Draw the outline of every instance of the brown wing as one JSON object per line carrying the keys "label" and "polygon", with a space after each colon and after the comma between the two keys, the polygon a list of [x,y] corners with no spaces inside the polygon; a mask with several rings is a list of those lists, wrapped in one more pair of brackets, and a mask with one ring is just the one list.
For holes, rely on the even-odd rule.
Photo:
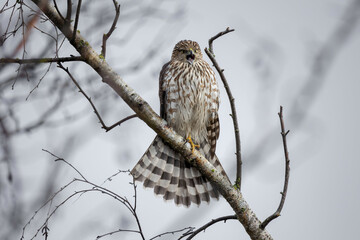
{"label": "brown wing", "polygon": [[166,98],[166,91],[163,89],[162,84],[163,86],[164,77],[167,67],[168,66],[170,62],[164,64],[160,73],[159,78],[159,89],[160,107],[160,117],[166,120],[165,104]]}
{"label": "brown wing", "polygon": [[211,157],[214,157],[216,149],[216,144],[218,137],[219,139],[220,127],[219,118],[217,113],[213,113],[212,115],[213,115],[210,119],[208,123],[207,128],[208,141],[210,145],[210,151]]}

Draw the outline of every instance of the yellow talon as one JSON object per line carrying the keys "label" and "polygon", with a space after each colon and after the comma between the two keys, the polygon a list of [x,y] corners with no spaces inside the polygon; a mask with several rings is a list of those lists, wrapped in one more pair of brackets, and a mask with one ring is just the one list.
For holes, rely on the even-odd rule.
{"label": "yellow talon", "polygon": [[195,143],[192,141],[191,134],[189,134],[188,138],[186,140],[190,143],[192,151],[193,154],[196,146],[196,148],[200,148],[200,145],[193,144]]}

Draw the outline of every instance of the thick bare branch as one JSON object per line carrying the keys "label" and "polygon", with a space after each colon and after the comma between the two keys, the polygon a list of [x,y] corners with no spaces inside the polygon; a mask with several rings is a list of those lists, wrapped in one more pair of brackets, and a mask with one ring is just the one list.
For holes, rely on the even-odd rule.
{"label": "thick bare branch", "polygon": [[287,193],[288,184],[290,172],[290,162],[289,155],[287,147],[287,142],[286,137],[290,130],[286,131],[283,119],[283,109],[281,105],[280,108],[280,112],[278,113],[280,121],[281,128],[281,132],[283,144],[284,153],[285,157],[285,178],[284,183],[283,190],[281,193],[282,197],[279,205],[277,210],[264,221],[260,226],[263,230],[271,221],[280,216],[283,206],[284,205]]}
{"label": "thick bare branch", "polygon": [[[170,145],[176,151],[180,152],[190,164],[196,167],[204,176],[210,180],[229,203],[247,232],[252,239],[272,239],[271,235],[265,230],[260,228],[261,223],[249,206],[238,189],[234,188],[227,178],[218,171],[216,169],[200,152],[196,150],[192,152],[191,147],[182,136],[178,135],[174,130],[168,127],[166,121],[160,118],[150,106],[147,102],[142,99],[132,88],[128,86],[118,74],[114,72],[104,59],[98,55],[86,40],[77,32],[75,38],[71,43],[74,47],[91,67],[102,77],[104,82],[111,86],[134,111],[141,120],[142,120]],[[66,25],[62,18],[58,14],[55,8],[50,5],[48,1],[40,0],[32,0],[43,12],[62,32],[69,41],[72,37],[73,29],[70,25]]]}
{"label": "thick bare branch", "polygon": [[235,100],[231,92],[231,90],[224,74],[224,69],[220,68],[215,58],[215,55],[213,51],[213,41],[222,36],[230,32],[234,31],[234,29],[231,29],[227,28],[226,30],[219,33],[213,37],[209,39],[209,49],[205,48],[205,51],[208,56],[212,62],[214,66],[218,72],[226,90],[229,100],[231,107],[232,114],[231,115],[233,122],[235,137],[236,148],[237,170],[236,176],[235,185],[240,191],[241,189],[242,167],[241,151],[240,132],[238,124],[236,109],[235,104]]}

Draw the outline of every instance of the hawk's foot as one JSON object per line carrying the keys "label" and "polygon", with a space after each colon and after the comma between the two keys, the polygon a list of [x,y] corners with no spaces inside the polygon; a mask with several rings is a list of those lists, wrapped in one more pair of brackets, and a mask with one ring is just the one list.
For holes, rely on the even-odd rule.
{"label": "hawk's foot", "polygon": [[189,142],[191,146],[192,152],[193,154],[195,149],[196,148],[200,148],[200,145],[193,144],[195,143],[192,141],[191,134],[189,134],[189,135],[186,140],[188,141],[186,142]]}

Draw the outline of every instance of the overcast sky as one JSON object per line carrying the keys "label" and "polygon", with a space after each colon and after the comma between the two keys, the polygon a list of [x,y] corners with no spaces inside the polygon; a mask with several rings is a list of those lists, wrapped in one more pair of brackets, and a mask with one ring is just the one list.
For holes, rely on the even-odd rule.
{"label": "overcast sky", "polygon": [[[118,42],[132,29],[120,15],[119,25],[108,44],[107,61],[157,112],[159,108],[158,92],[158,74],[163,64],[170,59],[172,48],[180,40],[187,39],[196,40],[204,50],[209,38],[229,26],[236,31],[218,39],[214,44],[216,57],[225,73],[236,101],[240,127],[243,161],[243,196],[261,221],[275,211],[279,202],[284,179],[284,161],[278,113],[281,104],[284,108],[285,127],[289,129],[288,144],[291,163],[291,170],[288,194],[281,216],[266,227],[274,239],[353,239],[358,234],[357,225],[360,212],[360,149],[359,145],[360,99],[360,23],[356,26],[349,37],[330,48],[325,56],[324,72],[313,71],[314,58],[333,39],[337,29],[347,21],[342,16],[352,1],[319,0],[307,1],[285,0],[259,1],[202,1],[165,2],[155,1],[165,13],[178,13],[165,22],[162,18],[139,21],[142,26],[131,38],[124,49]],[[90,179],[99,184],[120,169],[131,169],[146,150],[155,136],[154,132],[138,119],[134,119],[107,133],[103,131],[94,115],[61,127],[35,132],[15,138],[17,169],[21,176],[21,198],[23,203],[35,201],[49,170],[55,168],[52,158],[40,149],[48,149],[70,161]],[[70,202],[61,209],[50,223],[50,239],[94,239],[98,235],[121,228],[135,228],[134,221],[122,205],[103,195],[89,194]],[[145,235],[149,238],[160,233],[191,226],[198,227],[215,218],[234,213],[223,198],[200,207],[193,206],[189,208],[177,207],[171,202],[166,203],[149,189],[144,189],[140,183],[137,190],[139,218]],[[221,131],[217,149],[217,154],[231,180],[235,180],[235,145],[229,105],[223,85],[219,83],[221,87],[220,119]],[[238,221],[230,220],[226,224],[218,223],[194,239],[250,239]],[[139,58],[150,48],[154,48],[159,52],[137,73],[122,72],[127,63]],[[83,31],[86,25],[95,21],[89,11],[79,22],[81,33],[96,49],[100,49],[99,37],[88,29]],[[118,97],[114,103],[118,106],[107,106],[110,123],[133,113]],[[128,183],[132,179],[125,175],[105,184],[109,188],[131,198],[132,190]],[[86,140],[76,141],[70,146],[74,153],[67,157],[67,147],[59,139],[75,130],[80,130]],[[63,186],[77,174],[68,167],[60,164],[57,170],[58,187]],[[38,202],[25,207],[24,224],[42,203]],[[132,233],[119,233],[105,239],[141,239]],[[72,111],[91,110],[84,98],[73,106]],[[81,66],[72,71],[79,80],[85,77],[89,68]],[[36,115],[36,111],[32,108],[22,109],[24,116]],[[61,55],[74,54],[70,46],[65,46]],[[28,237],[38,229],[37,225],[29,227]],[[20,237],[22,229],[15,229],[15,238]],[[130,4],[126,2],[120,6],[124,12]],[[113,14],[113,6],[109,3],[109,14]],[[59,74],[60,70],[55,68],[51,70]],[[48,77],[46,81],[51,81],[55,78]],[[168,236],[161,239],[173,239]]]}

